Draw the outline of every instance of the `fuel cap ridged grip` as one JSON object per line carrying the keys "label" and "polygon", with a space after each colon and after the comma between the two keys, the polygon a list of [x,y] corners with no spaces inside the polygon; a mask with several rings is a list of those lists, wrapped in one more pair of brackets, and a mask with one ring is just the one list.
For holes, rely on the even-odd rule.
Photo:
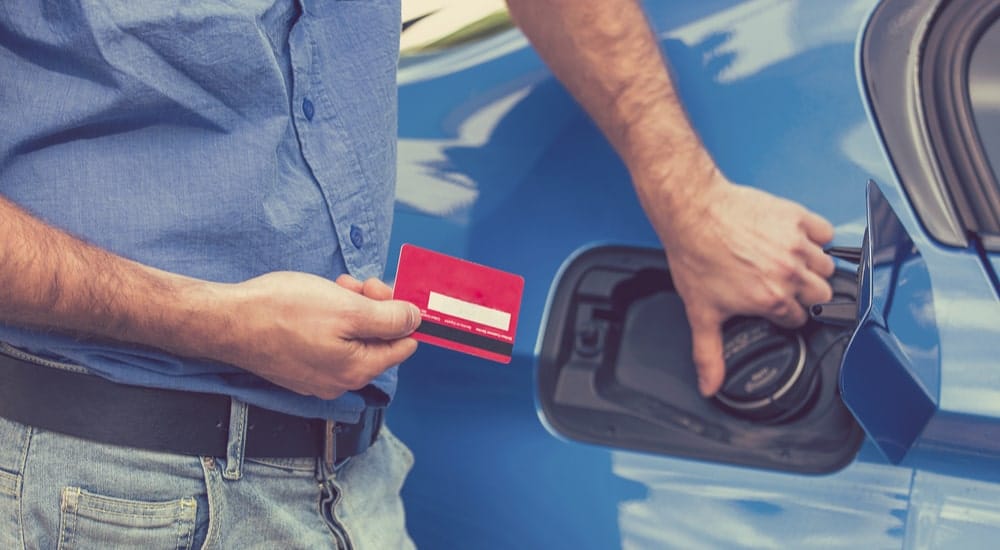
{"label": "fuel cap ridged grip", "polygon": [[723,329],[726,382],[715,398],[719,404],[731,413],[749,420],[764,421],[779,421],[800,410],[807,404],[814,389],[813,371],[806,366],[806,346],[802,337],[795,332],[780,328],[766,320],[757,318],[736,318],[727,323]]}

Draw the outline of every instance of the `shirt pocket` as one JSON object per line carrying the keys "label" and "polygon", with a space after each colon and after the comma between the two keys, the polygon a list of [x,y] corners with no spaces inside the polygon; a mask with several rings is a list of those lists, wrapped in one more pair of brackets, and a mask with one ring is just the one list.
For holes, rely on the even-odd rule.
{"label": "shirt pocket", "polygon": [[84,548],[141,548],[149,550],[158,549],[190,549],[193,545],[196,522],[197,503],[193,496],[161,502],[131,500],[102,496],[85,491],[78,487],[67,487],[62,490],[58,550],[68,550]]}

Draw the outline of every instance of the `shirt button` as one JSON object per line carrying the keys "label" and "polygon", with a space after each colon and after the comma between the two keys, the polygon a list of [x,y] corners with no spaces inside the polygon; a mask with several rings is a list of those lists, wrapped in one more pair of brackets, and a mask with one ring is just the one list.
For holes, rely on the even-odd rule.
{"label": "shirt button", "polygon": [[307,120],[312,120],[315,112],[315,109],[313,104],[308,98],[304,98],[302,104],[302,109],[303,113]]}
{"label": "shirt button", "polygon": [[360,249],[364,243],[363,232],[358,226],[352,225],[350,228],[350,238],[351,242],[356,248]]}

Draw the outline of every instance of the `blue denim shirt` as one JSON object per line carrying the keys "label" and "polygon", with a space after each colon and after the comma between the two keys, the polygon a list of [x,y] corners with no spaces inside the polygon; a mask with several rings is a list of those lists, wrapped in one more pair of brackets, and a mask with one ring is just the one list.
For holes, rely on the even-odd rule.
{"label": "blue denim shirt", "polygon": [[[109,0],[19,0],[0,5],[0,193],[45,221],[115,253],[161,269],[213,281],[236,282],[275,270],[305,271],[332,279],[345,271],[360,279],[381,276],[387,255],[395,183],[396,83],[400,21],[399,0],[201,0],[197,2]],[[298,395],[232,366],[183,358],[147,348],[93,344],[55,333],[0,326],[0,340],[43,357],[82,365],[96,373],[123,383],[229,394],[268,408],[304,416],[353,421],[364,404],[362,396],[351,392],[332,402]],[[395,368],[373,382],[389,398],[395,390]]]}

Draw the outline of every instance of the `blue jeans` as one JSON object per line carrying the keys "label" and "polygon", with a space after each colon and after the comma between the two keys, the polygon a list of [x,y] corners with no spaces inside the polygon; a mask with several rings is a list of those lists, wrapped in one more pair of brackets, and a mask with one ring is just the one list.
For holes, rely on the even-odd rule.
{"label": "blue jeans", "polygon": [[239,433],[230,435],[230,456],[223,458],[185,456],[100,444],[38,429],[0,418],[0,549],[140,548],[145,549],[232,548],[352,548],[356,550],[413,548],[406,531],[399,490],[414,458],[408,449],[386,429],[366,452],[350,459],[328,474],[317,458],[263,459],[240,457]]}

